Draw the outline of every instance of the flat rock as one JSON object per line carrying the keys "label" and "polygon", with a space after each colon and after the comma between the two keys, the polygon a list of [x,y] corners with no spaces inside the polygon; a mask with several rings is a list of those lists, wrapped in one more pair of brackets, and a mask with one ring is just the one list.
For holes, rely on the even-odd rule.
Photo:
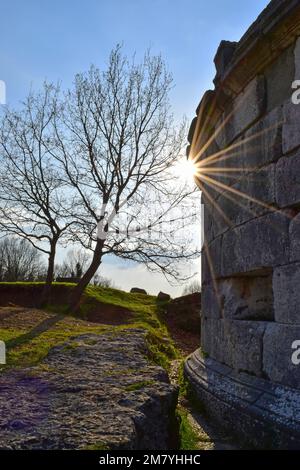
{"label": "flat rock", "polygon": [[177,388],[169,383],[168,376],[164,369],[149,362],[144,330],[135,329],[117,333],[95,334],[87,334],[76,337],[52,349],[46,359],[37,366],[21,370],[3,371],[0,377],[0,449],[84,449],[92,447],[115,449],[167,449],[171,444],[170,427],[174,414],[178,393]]}

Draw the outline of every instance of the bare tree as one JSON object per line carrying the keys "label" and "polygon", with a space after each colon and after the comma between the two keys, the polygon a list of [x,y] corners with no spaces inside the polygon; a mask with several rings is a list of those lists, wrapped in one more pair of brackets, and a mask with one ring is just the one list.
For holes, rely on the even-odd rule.
{"label": "bare tree", "polygon": [[192,281],[183,289],[183,291],[182,295],[192,294],[193,293],[197,293],[201,292],[201,284],[199,280],[196,279]]}
{"label": "bare tree", "polygon": [[24,239],[18,239],[15,237],[5,237],[0,242],[0,280],[5,282],[28,281],[33,281],[39,279],[44,269],[44,266],[42,261],[40,252],[32,246],[29,242]]}
{"label": "bare tree", "polygon": [[[173,170],[184,144],[186,133],[185,124],[175,127],[169,104],[168,95],[173,81],[160,57],[152,57],[147,52],[142,63],[138,65],[122,56],[121,50],[118,46],[110,55],[107,71],[101,72],[93,66],[87,74],[76,75],[75,87],[65,95],[62,119],[57,118],[55,125],[56,140],[54,156],[63,169],[67,182],[77,195],[74,216],[77,222],[72,229],[73,240],[78,241],[86,248],[91,249],[93,254],[90,265],[74,290],[70,302],[70,308],[76,309],[83,291],[98,270],[104,256],[113,254],[124,259],[145,263],[149,269],[158,270],[174,278],[180,277],[178,263],[199,255],[186,235],[178,237],[179,227],[190,221],[191,211],[187,211],[187,197],[191,192],[180,181]],[[58,147],[61,153],[57,158]]]}
{"label": "bare tree", "polygon": [[95,286],[99,286],[107,288],[116,288],[112,280],[106,277],[100,276],[100,275],[96,273],[92,279],[91,283]]}
{"label": "bare tree", "polygon": [[86,251],[78,249],[72,249],[67,252],[66,258],[61,265],[57,266],[55,270],[56,272],[56,276],[65,277],[81,278],[82,275],[86,270],[90,262],[90,256]]}
{"label": "bare tree", "polygon": [[53,278],[56,249],[58,241],[63,237],[71,222],[67,218],[68,209],[72,202],[68,200],[70,196],[61,178],[57,164],[53,157],[55,150],[51,136],[53,131],[53,120],[58,112],[58,88],[51,85],[45,84],[41,93],[35,94],[31,93],[18,111],[7,109],[2,119],[0,131],[0,230],[5,233],[17,235],[28,241],[37,249],[48,256],[48,266],[45,286],[42,298],[42,302],[47,300]]}

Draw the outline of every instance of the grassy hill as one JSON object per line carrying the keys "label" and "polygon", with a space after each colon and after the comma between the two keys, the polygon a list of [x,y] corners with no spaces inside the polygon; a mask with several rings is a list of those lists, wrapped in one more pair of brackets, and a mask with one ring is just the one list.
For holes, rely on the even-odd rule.
{"label": "grassy hill", "polygon": [[[75,315],[66,314],[66,303],[70,292],[74,285],[54,282],[51,303],[42,311],[36,308],[43,287],[43,283],[0,283],[0,302],[2,306],[0,314],[0,338],[6,342],[7,348],[7,367],[37,364],[45,357],[53,346],[63,343],[68,339],[86,333],[93,333],[100,334],[110,331],[117,333],[121,331],[125,334],[127,330],[134,328],[141,328],[145,330],[151,360],[165,368],[169,367],[170,360],[179,356],[177,351],[162,318],[162,312],[165,306],[163,302],[158,303],[156,297],[142,294],[133,294],[115,289],[91,286],[87,288],[81,302],[79,312]],[[22,309],[16,306],[28,307]]]}

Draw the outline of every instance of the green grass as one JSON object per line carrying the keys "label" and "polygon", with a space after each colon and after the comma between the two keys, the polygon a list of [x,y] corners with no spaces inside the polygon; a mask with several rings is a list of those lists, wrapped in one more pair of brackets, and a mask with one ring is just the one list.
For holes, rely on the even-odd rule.
{"label": "green grass", "polygon": [[6,328],[0,328],[0,340],[7,342],[13,340],[18,340],[16,339],[27,332],[28,331],[24,328],[14,328],[8,327]]}
{"label": "green grass", "polygon": [[[162,313],[165,303],[158,303],[155,296],[129,293],[115,289],[96,286],[87,286],[77,316],[78,324],[73,316],[66,314],[66,304],[57,302],[59,298],[66,299],[73,288],[74,284],[62,283],[53,283],[52,303],[46,307],[47,312],[61,314],[61,319],[47,330],[31,338],[29,333],[20,325],[20,329],[0,329],[0,338],[5,341],[13,340],[7,352],[7,366],[25,366],[37,364],[47,356],[51,348],[81,334],[92,333],[100,334],[108,331],[117,334],[136,328],[145,330],[147,343],[149,350],[147,356],[151,361],[168,369],[172,359],[178,357],[178,353],[165,325],[162,320]],[[100,304],[109,304],[125,308],[133,313],[132,317],[123,325],[113,326],[88,323],[81,321]],[[0,283],[0,296],[2,288],[12,290],[12,302],[14,289],[26,291],[27,297],[29,292],[35,298],[41,291],[43,283],[36,283],[19,282],[15,283]]]}
{"label": "green grass", "polygon": [[7,355],[7,366],[15,366],[24,367],[34,365],[42,361],[53,347],[64,343],[74,337],[87,333],[100,334],[106,331],[107,329],[98,325],[91,327],[83,325],[72,325],[68,324],[68,319],[63,319],[53,327],[28,341],[24,342],[20,339],[20,342],[16,341],[13,348],[8,348]]}
{"label": "green grass", "polygon": [[107,444],[106,444],[101,441],[97,442],[95,444],[89,445],[83,448],[83,450],[98,450],[96,451],[103,450],[110,450]]}
{"label": "green grass", "polygon": [[177,413],[179,417],[180,423],[179,429],[180,439],[180,450],[195,450],[199,449],[198,442],[199,444],[199,437],[197,433],[193,428],[189,421],[187,412],[183,408],[179,407],[177,409]]}
{"label": "green grass", "polygon": [[134,383],[127,386],[126,387],[126,391],[137,391],[147,386],[149,386],[155,384],[155,382],[151,380],[147,381],[143,381]]}

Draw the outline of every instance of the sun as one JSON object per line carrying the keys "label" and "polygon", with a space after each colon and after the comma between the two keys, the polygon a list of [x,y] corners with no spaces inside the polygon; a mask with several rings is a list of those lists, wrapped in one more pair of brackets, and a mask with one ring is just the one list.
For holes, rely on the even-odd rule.
{"label": "sun", "polygon": [[176,172],[178,176],[184,178],[185,180],[192,181],[197,173],[197,168],[194,162],[190,159],[183,158],[183,159],[178,162],[176,166]]}

